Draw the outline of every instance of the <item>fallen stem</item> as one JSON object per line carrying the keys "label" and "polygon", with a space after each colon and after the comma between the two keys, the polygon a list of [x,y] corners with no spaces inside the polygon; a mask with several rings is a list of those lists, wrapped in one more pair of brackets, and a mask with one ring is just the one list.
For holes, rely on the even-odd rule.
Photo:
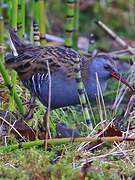
{"label": "fallen stem", "polygon": [[60,138],[44,140],[37,140],[29,142],[24,142],[12,145],[6,146],[1,146],[0,148],[0,152],[11,151],[21,148],[27,149],[32,147],[35,146],[42,146],[46,143],[44,142],[47,141],[47,144],[56,145],[54,144],[59,144],[74,143],[91,142],[101,142],[99,143],[103,142],[107,143],[108,142],[113,142],[130,141],[135,141],[135,138],[133,137],[121,137],[115,136],[113,137],[100,137],[94,138],[90,137],[88,138],[84,137],[78,138]]}

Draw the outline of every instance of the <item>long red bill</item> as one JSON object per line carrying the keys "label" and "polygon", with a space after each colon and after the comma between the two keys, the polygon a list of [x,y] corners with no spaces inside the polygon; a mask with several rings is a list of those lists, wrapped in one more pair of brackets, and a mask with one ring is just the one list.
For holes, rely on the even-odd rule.
{"label": "long red bill", "polygon": [[116,72],[112,72],[112,74],[111,74],[113,78],[117,79],[118,80],[119,80],[128,87],[129,87],[130,90],[135,92],[135,89],[125,80],[123,76]]}

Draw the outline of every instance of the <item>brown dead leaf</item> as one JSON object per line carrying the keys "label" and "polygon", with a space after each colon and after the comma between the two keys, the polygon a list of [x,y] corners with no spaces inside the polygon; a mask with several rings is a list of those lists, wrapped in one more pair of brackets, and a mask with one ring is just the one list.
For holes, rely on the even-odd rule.
{"label": "brown dead leaf", "polygon": [[[97,137],[112,137],[117,136],[121,137],[122,135],[122,131],[115,126],[115,125],[112,124],[108,126],[106,130],[103,129],[98,131],[99,136]],[[85,150],[93,150],[91,151],[98,149],[96,148],[100,148],[104,143],[103,142],[99,140],[98,142],[93,142],[88,144],[85,148]]]}
{"label": "brown dead leaf", "polygon": [[[29,126],[23,121],[21,120],[20,120],[16,121],[16,123],[14,124],[14,128],[27,140],[28,140],[32,141],[36,139],[36,131]],[[11,133],[13,133],[15,135],[16,139],[20,139],[20,137],[18,133],[13,129],[12,128]]]}

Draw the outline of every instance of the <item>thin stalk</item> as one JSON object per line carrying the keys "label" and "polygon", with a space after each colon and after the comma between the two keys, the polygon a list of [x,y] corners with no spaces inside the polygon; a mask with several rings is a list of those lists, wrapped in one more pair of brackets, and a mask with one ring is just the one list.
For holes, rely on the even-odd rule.
{"label": "thin stalk", "polygon": [[4,23],[3,18],[0,14],[0,45],[3,46],[4,38]]}
{"label": "thin stalk", "polygon": [[75,20],[74,22],[75,8],[75,0],[67,0],[66,9],[66,15],[65,30],[65,46],[71,48],[73,45],[73,38],[74,24]]}
{"label": "thin stalk", "polygon": [[[132,60],[133,56],[131,55],[129,55],[124,53],[122,54],[123,53],[119,54],[114,52],[116,51],[107,53],[105,54],[108,55],[113,58],[118,58],[120,61],[129,62],[131,61],[132,63],[133,58]],[[87,57],[87,58],[91,58],[92,56],[92,54],[90,53],[88,53],[80,51],[79,50],[80,54],[81,54]],[[99,53],[98,53],[99,55],[101,54]]]}
{"label": "thin stalk", "polygon": [[[47,141],[47,144],[55,145],[59,144],[62,145],[60,144],[74,143],[91,142],[101,142],[99,143],[103,142],[106,143],[111,142],[111,143],[115,142],[128,141],[135,141],[135,138],[129,137],[123,137],[115,136],[113,137],[96,137],[98,138],[93,137],[85,138],[87,137],[77,138],[73,138],[75,139],[69,138],[63,138],[49,139],[45,140]],[[44,140],[35,140],[35,141],[19,143],[17,144],[5,146],[1,146],[0,148],[0,152],[6,152],[4,151],[8,152],[18,149],[22,148],[26,149],[36,146],[43,146],[45,142]]]}
{"label": "thin stalk", "polygon": [[34,7],[33,22],[33,38],[34,44],[39,45],[40,45],[40,39],[39,24],[39,14],[38,7],[39,9],[38,4],[38,0],[36,1],[34,1]]}
{"label": "thin stalk", "polygon": [[18,109],[20,113],[24,113],[25,112],[24,105],[23,107],[22,102],[18,95],[14,86],[13,85],[13,84],[10,79],[7,71],[5,68],[3,63],[2,63],[4,60],[4,55],[2,54],[0,54],[0,73],[1,73],[5,83],[8,88],[10,92],[10,95],[13,96],[14,94],[14,99],[16,103]]}
{"label": "thin stalk", "polygon": [[[18,6],[18,0],[13,0],[12,4],[11,13],[11,26],[16,32],[17,30],[17,20]],[[15,111],[14,96],[14,92],[13,92],[10,97],[9,102],[9,110],[13,112]],[[11,70],[11,80],[13,84],[14,87],[16,84],[16,76],[17,76],[15,71],[13,70]],[[13,89],[14,91],[14,88]]]}
{"label": "thin stalk", "polygon": [[35,45],[40,45],[40,37],[39,26],[38,25],[34,20],[33,25],[33,40]]}
{"label": "thin stalk", "polygon": [[39,23],[39,12],[38,8],[39,6],[38,1],[40,0],[34,0],[34,12],[33,17],[34,15],[34,22],[35,20],[38,25]]}
{"label": "thin stalk", "polygon": [[28,17],[26,21],[26,28],[28,29],[24,30],[27,32],[28,37],[30,37],[30,41],[33,42],[34,41],[33,36],[33,27],[34,13],[34,4],[35,4],[34,0],[32,1],[28,1],[26,5],[26,12],[29,12]]}
{"label": "thin stalk", "polygon": [[40,37],[40,43],[43,45],[47,44],[46,43],[46,41],[44,37],[46,33],[46,23],[45,8],[45,1],[43,0],[38,0],[38,12],[39,10],[38,15],[38,21],[39,25]]}
{"label": "thin stalk", "polygon": [[10,21],[11,23],[11,15],[12,3],[11,1],[7,0],[8,10],[7,8],[8,21],[8,25]]}
{"label": "thin stalk", "polygon": [[[37,20],[37,23],[35,27],[34,25],[35,32],[34,30],[36,37],[35,35],[35,40],[37,37],[37,40],[40,39],[39,45],[42,44],[40,45],[45,45],[46,43],[46,41],[44,37],[45,37],[46,30],[45,13],[45,5],[44,0],[38,0],[35,7],[37,8],[36,11],[38,15],[35,19]],[[48,138],[48,134],[51,139],[51,137],[49,125],[50,110],[51,94],[51,77],[49,65],[48,61],[47,60],[47,64],[49,79],[49,88],[48,101],[48,105],[47,109],[45,122],[46,126],[45,125],[46,131],[46,139]],[[47,147],[47,140],[45,143],[45,150]],[[39,25],[39,30],[38,27],[38,23]],[[38,32],[39,34],[39,39],[38,36]],[[37,11],[38,9],[38,13]]]}
{"label": "thin stalk", "polygon": [[92,32],[89,36],[89,42],[88,51],[89,55],[91,52],[93,55],[93,52],[97,51],[96,48],[97,44],[96,46],[95,37],[95,36]]}
{"label": "thin stalk", "polygon": [[25,0],[18,0],[18,13],[17,26],[17,30],[19,37],[23,37],[25,30]]}
{"label": "thin stalk", "polygon": [[13,0],[12,2],[11,15],[11,23],[12,29],[13,27],[16,32],[17,30],[17,21],[18,7],[18,0]]}
{"label": "thin stalk", "polygon": [[2,10],[2,0],[0,0],[0,45],[3,45],[4,39],[4,22]]}
{"label": "thin stalk", "polygon": [[0,18],[2,15],[2,0],[0,0]]}
{"label": "thin stalk", "polygon": [[[85,94],[85,90],[84,85],[83,83],[80,68],[81,70],[80,66],[80,62],[78,62],[75,70],[76,74],[76,78],[78,93],[80,100],[81,106],[82,104],[83,114],[86,121],[86,124],[89,123],[89,129],[92,130],[93,130],[93,126],[91,120],[88,108],[88,106]],[[77,61],[81,61],[79,59],[79,57]]]}
{"label": "thin stalk", "polygon": [[74,27],[73,40],[73,47],[74,49],[78,49],[78,38],[79,24],[79,12],[80,8],[79,10],[79,4],[80,0],[76,0],[75,7],[74,23]]}
{"label": "thin stalk", "polygon": [[[8,86],[8,87],[10,91],[11,96],[10,97],[10,108],[9,106],[10,111],[15,111],[14,99],[16,103],[18,108],[21,113],[24,113],[24,109],[25,110],[22,104],[22,102],[19,97],[17,93],[15,88],[16,82],[16,73],[13,69],[11,72],[11,82],[7,76],[7,79],[4,79],[7,81],[5,81]],[[17,30],[17,23],[18,7],[18,0],[13,0],[15,1],[12,1],[11,15],[11,26],[16,32]]]}
{"label": "thin stalk", "polygon": [[[65,46],[71,48],[73,44],[73,37],[74,25],[75,19],[74,21],[75,9],[75,0],[67,0],[66,13],[66,18],[67,18],[65,26]],[[93,128],[90,118],[88,107],[85,94],[85,90],[81,75],[80,68],[80,60],[78,57],[77,62],[77,66],[75,70],[76,72],[76,78],[78,93],[81,105],[82,105],[83,113],[84,117],[86,121],[87,122],[85,123],[90,122],[89,128],[91,129],[89,130],[93,130]],[[78,18],[78,14],[77,17],[75,18]]]}
{"label": "thin stalk", "polygon": [[[8,88],[9,88],[11,96],[13,96],[14,93],[14,99],[17,105],[18,109],[21,113],[24,113],[24,106],[23,108],[22,103],[14,87],[13,88],[13,84],[10,79],[8,75],[8,73],[6,69],[5,68],[4,63],[3,65],[4,59],[4,55],[2,51],[0,54],[0,73],[1,73],[5,83]],[[4,42],[4,24],[3,20],[2,11],[0,13],[0,44],[2,45]],[[1,0],[0,3],[2,2]]]}

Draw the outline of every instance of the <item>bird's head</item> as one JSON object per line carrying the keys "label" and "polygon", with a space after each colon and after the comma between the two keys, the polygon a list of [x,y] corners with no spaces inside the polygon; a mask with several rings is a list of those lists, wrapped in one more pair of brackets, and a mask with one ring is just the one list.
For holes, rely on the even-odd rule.
{"label": "bird's head", "polygon": [[97,72],[98,77],[101,81],[105,81],[109,79],[109,78],[113,78],[118,80],[122,82],[124,84],[130,88],[130,90],[134,91],[133,87],[126,81],[125,77],[124,77],[120,74],[119,73],[115,64],[113,58],[112,58],[107,55],[99,55],[95,57],[94,57],[90,65],[91,67],[90,69],[95,72],[95,75]]}

